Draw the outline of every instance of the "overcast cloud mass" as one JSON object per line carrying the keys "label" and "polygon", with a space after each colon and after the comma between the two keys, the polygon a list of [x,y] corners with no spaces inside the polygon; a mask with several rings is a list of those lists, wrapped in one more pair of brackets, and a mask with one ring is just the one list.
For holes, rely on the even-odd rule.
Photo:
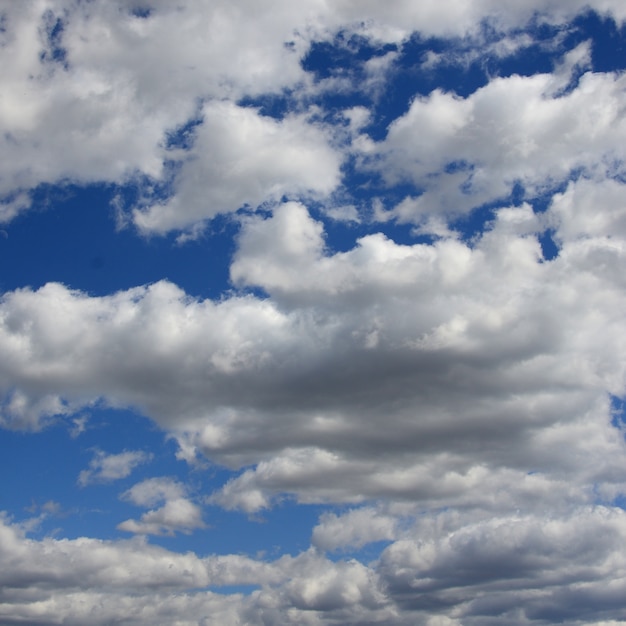
{"label": "overcast cloud mass", "polygon": [[626,10],[623,0],[424,1],[306,0],[0,0],[0,468],[0,624],[145,626],[326,625],[514,626],[554,624],[608,626],[626,623]]}

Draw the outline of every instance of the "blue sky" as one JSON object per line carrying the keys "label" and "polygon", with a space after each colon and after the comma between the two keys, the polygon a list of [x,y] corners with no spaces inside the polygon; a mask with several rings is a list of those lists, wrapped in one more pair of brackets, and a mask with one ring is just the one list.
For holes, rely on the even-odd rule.
{"label": "blue sky", "polygon": [[29,0],[0,2],[0,159],[0,563],[0,624],[97,625],[385,624],[437,626],[626,624],[626,448],[623,412],[626,393],[626,286],[622,272],[626,254],[626,10],[621,1],[535,0],[504,6],[494,0],[426,3],[301,0],[225,1]]}

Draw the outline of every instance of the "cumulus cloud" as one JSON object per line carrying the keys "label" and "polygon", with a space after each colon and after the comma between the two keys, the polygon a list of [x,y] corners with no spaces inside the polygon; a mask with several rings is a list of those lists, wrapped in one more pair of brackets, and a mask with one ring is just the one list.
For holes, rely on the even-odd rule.
{"label": "cumulus cloud", "polygon": [[[626,124],[621,103],[626,80],[622,74],[584,74],[575,88],[563,95],[553,94],[564,85],[563,76],[559,73],[497,78],[466,98],[436,90],[428,96],[415,99],[408,112],[390,125],[386,139],[378,143],[364,139],[357,144],[363,155],[363,166],[378,169],[390,184],[409,181],[424,192],[419,195],[411,196],[393,208],[388,216],[403,222],[420,224],[434,214],[452,217],[467,213],[479,206],[508,196],[516,185],[522,185],[528,197],[535,197],[551,187],[567,181],[573,172],[583,170],[593,177],[613,177],[621,170],[625,157]],[[575,57],[566,62],[571,64],[581,60],[577,48]]]}
{"label": "cumulus cloud", "polygon": [[139,465],[147,462],[151,459],[151,455],[141,451],[126,451],[116,454],[107,454],[101,450],[97,450],[94,457],[89,464],[89,468],[80,472],[78,479],[78,485],[85,486],[91,483],[115,481],[129,476],[133,469]]}
{"label": "cumulus cloud", "polygon": [[153,204],[142,210],[135,210],[133,220],[141,230],[149,232],[166,232],[172,229],[183,229],[221,213],[232,212],[245,205],[255,208],[264,202],[279,200],[284,195],[301,195],[329,194],[339,182],[340,154],[331,148],[328,136],[321,127],[308,121],[306,116],[294,116],[278,121],[260,115],[253,109],[239,107],[229,102],[213,102],[205,105],[202,114],[202,122],[197,131],[193,148],[185,152],[174,180],[174,194],[168,202]]}
{"label": "cumulus cloud", "polygon": [[394,539],[398,534],[398,516],[386,514],[371,507],[363,507],[361,508],[353,509],[344,514],[326,513],[322,516],[317,526],[312,530],[312,544],[324,550],[333,550],[338,548],[361,547],[366,544],[377,541]]}
{"label": "cumulus cloud", "polygon": [[405,608],[415,611],[428,611],[435,607],[445,613],[455,606],[454,613],[463,615],[463,624],[520,623],[588,623],[589,617],[626,616],[623,602],[617,599],[624,589],[624,560],[614,549],[615,541],[624,534],[624,510],[597,507],[578,510],[567,518],[519,516],[496,518],[445,530],[421,527],[418,540],[401,540],[386,548],[381,557],[378,570],[390,595]]}
{"label": "cumulus cloud", "polygon": [[[32,188],[40,183],[69,180],[82,182],[105,181],[122,182],[138,172],[158,179],[163,172],[165,134],[194,117],[199,99],[238,97],[266,91],[279,90],[302,77],[298,51],[301,40],[294,32],[297,15],[304,15],[286,4],[269,12],[252,2],[249,6],[205,2],[173,5],[157,3],[146,20],[138,16],[126,2],[75,3],[52,0],[28,1],[4,6],[2,81],[8,88],[0,109],[4,148],[3,173],[0,192]],[[283,44],[294,39],[294,51]],[[63,63],[57,62],[62,50]]]}
{"label": "cumulus cloud", "polygon": [[[378,142],[364,133],[374,116],[365,105],[327,111],[308,100],[340,85],[341,76],[316,83],[302,65],[311,43],[358,35],[378,44],[405,41],[411,34],[481,38],[484,27],[495,29],[502,55],[532,44],[532,35],[519,33],[528,20],[563,22],[589,5],[581,0],[538,0],[506,4],[493,0],[386,3],[356,0],[154,2],[27,0],[2,7],[0,62],[0,222],[13,219],[28,208],[32,191],[43,183],[136,185],[138,201],[124,210],[143,234],[199,229],[210,218],[246,207],[230,265],[230,289],[214,300],[195,298],[167,279],[98,297],[56,282],[7,291],[0,297],[0,427],[37,432],[64,415],[82,432],[88,407],[135,408],[178,442],[178,457],[194,464],[200,457],[231,471],[214,493],[199,495],[172,477],[151,478],[131,486],[120,498],[142,510],[116,527],[135,536],[130,540],[30,538],[27,533],[58,505],[44,504],[39,519],[19,524],[0,518],[0,619],[1,623],[134,624],[384,624],[440,626],[607,624],[626,622],[626,563],[620,547],[626,538],[626,513],[615,505],[623,494],[626,453],[623,426],[616,426],[614,403],[626,395],[625,259],[626,245],[624,74],[590,72],[591,47],[584,42],[564,55],[551,73],[494,78],[466,98],[439,90],[415,99]],[[270,561],[235,555],[201,557],[157,548],[146,537],[194,533],[206,527],[199,501],[253,514],[281,502],[341,504],[320,515],[307,550]],[[77,480],[81,486],[125,478],[151,455],[137,450],[111,454],[99,450]],[[415,187],[402,201],[373,201],[372,220],[341,188],[351,168],[375,185]],[[360,91],[371,98],[384,93],[385,76],[401,56],[397,50],[365,62]],[[490,221],[469,240],[450,220],[492,202]],[[356,243],[332,249],[325,224],[314,215],[360,226]],[[375,228],[396,220],[435,239],[403,244]],[[257,96],[287,97],[297,91],[277,119],[263,114]],[[345,553],[382,540],[389,543],[377,559],[348,560]],[[626,9],[620,0],[596,0],[592,8],[623,20]],[[251,592],[221,595],[216,588],[254,586]],[[523,188],[527,203],[505,201],[514,188]],[[529,203],[544,193],[548,206],[541,212]],[[545,238],[552,238],[558,254],[545,254]],[[424,58],[421,69],[439,62],[434,56]]]}
{"label": "cumulus cloud", "polygon": [[128,532],[144,535],[172,535],[176,532],[191,533],[194,529],[205,528],[200,507],[186,497],[186,489],[182,484],[168,478],[151,478],[137,484],[122,494],[122,499],[129,501],[138,506],[151,507],[161,504],[160,508],[155,508],[143,514],[139,520],[129,519],[119,524],[118,529]]}
{"label": "cumulus cloud", "polygon": [[[623,509],[590,507],[569,511],[568,516],[516,514],[475,520],[451,510],[434,517],[418,518],[415,526],[384,550],[379,560],[366,565],[352,559],[331,561],[313,549],[267,562],[236,555],[199,557],[192,553],[178,554],[136,539],[127,541],[28,539],[22,527],[2,519],[0,553],[7,566],[0,574],[3,590],[0,613],[6,624],[28,620],[46,624],[62,618],[66,624],[83,624],[87,614],[96,626],[124,618],[129,624],[167,624],[178,614],[190,624],[340,623],[349,624],[380,623],[401,624],[548,624],[558,622],[574,626],[626,618],[624,596],[626,564],[622,553],[614,548],[626,539],[626,521]],[[259,588],[246,596],[214,593],[223,585],[253,585]]]}
{"label": "cumulus cloud", "polygon": [[[102,625],[122,619],[133,625],[152,620],[156,624],[169,624],[182,616],[185,624],[219,624],[308,623],[311,618],[318,624],[323,613],[352,620],[380,618],[394,614],[385,609],[386,601],[377,584],[377,574],[357,561],[334,563],[311,549],[294,557],[286,556],[270,563],[235,555],[200,558],[193,553],[177,554],[136,539],[129,541],[103,541],[91,539],[59,540],[48,538],[38,541],[27,538],[22,527],[2,518],[0,552],[6,566],[0,576],[3,592],[0,602],[0,615],[6,624],[37,620],[44,624],[61,618],[68,624],[92,623]],[[226,596],[207,591],[205,587],[218,588],[225,585],[256,585],[261,588],[245,598],[240,594]],[[26,597],[22,591],[27,585],[29,590]]]}
{"label": "cumulus cloud", "polygon": [[[400,245],[379,234],[363,237],[352,250],[333,254],[325,250],[323,228],[301,204],[283,204],[268,218],[251,218],[244,224],[231,274],[236,285],[262,287],[270,297],[235,295],[219,302],[193,300],[167,281],[97,299],[55,284],[5,294],[1,306],[0,344],[5,355],[0,374],[5,395],[3,420],[14,427],[38,425],[51,411],[68,412],[102,397],[112,406],[136,406],[179,439],[182,456],[192,460],[197,453],[242,472],[212,497],[223,506],[253,511],[270,506],[275,495],[288,492],[303,502],[359,502],[372,498],[416,500],[435,506],[457,504],[506,508],[519,501],[532,508],[546,499],[586,502],[600,494],[609,499],[620,491],[624,467],[624,440],[612,423],[610,395],[624,394],[623,321],[613,313],[625,307],[622,275],[615,269],[623,264],[624,247],[622,238],[592,235],[563,242],[558,258],[545,263],[537,237],[549,221],[558,241],[565,204],[560,196],[545,216],[536,216],[528,205],[500,209],[491,229],[472,245],[446,237],[432,244]],[[625,205],[616,204],[609,226]],[[612,182],[597,193],[615,193]]]}
{"label": "cumulus cloud", "polygon": [[[240,99],[298,89],[305,93],[312,82],[300,64],[312,42],[331,39],[336,32],[355,33],[375,41],[402,43],[415,30],[427,35],[462,35],[476,32],[488,17],[496,29],[507,31],[537,16],[559,23],[588,6],[586,2],[543,0],[505,6],[486,0],[459,5],[452,0],[422,7],[399,0],[382,12],[377,3],[345,0],[331,4],[308,0],[295,4],[282,0],[259,2],[155,2],[135,6],[122,1],[81,3],[64,0],[27,0],[4,6],[0,79],[6,87],[0,108],[1,141],[0,220],[8,221],[30,206],[29,193],[42,183],[145,183],[147,178],[156,188],[173,187],[174,194],[165,202],[149,198],[133,212],[138,228],[161,233],[171,229],[188,229],[220,212],[235,210],[245,203],[253,205],[284,193],[327,192],[337,184],[340,158],[316,124],[294,115],[278,123],[236,106]],[[511,106],[512,120],[527,117],[548,85],[540,78],[494,84],[464,107],[440,93],[413,107],[406,118],[395,123],[381,151],[403,176],[403,158],[416,165],[422,153],[403,145],[402,136],[411,137],[423,121],[432,124],[428,143],[438,140],[437,161],[448,155],[451,128],[480,135],[480,116],[498,106]],[[598,93],[611,97],[611,78],[587,77],[584,88],[560,103],[540,106],[529,141],[523,141],[514,125],[504,138],[519,145],[512,152],[501,145],[499,158],[520,150],[529,158],[542,153],[532,147],[549,121],[564,118],[559,127],[570,124],[574,151],[589,135],[577,139],[584,119],[575,118]],[[364,89],[381,89],[381,70],[393,62],[393,52],[367,62]],[[193,149],[168,150],[172,135],[201,119]],[[595,2],[597,10],[623,20],[626,14],[619,0]],[[595,123],[616,127],[609,110],[600,111],[597,104],[589,112]],[[481,143],[491,151],[493,138],[507,128],[491,124]],[[479,170],[470,182],[476,191],[483,185]],[[501,192],[506,185],[495,179],[488,193]],[[469,107],[478,119],[471,125],[463,112]],[[245,128],[252,144],[240,143]],[[505,157],[500,177],[509,175]],[[449,117],[433,117],[433,107]],[[468,176],[451,181],[452,189]],[[463,153],[462,137],[455,142]],[[412,178],[421,177],[419,165]],[[179,164],[174,176],[172,162]]]}

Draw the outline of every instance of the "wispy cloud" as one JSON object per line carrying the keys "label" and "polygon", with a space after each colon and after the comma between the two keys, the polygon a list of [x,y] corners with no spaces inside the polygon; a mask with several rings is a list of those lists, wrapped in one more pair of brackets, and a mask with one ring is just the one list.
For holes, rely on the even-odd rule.
{"label": "wispy cloud", "polygon": [[152,456],[148,453],[141,451],[126,451],[116,454],[107,454],[103,451],[97,450],[94,457],[89,464],[89,468],[80,472],[78,479],[78,484],[83,487],[89,484],[101,482],[110,482],[124,478],[130,475],[134,468],[151,460]]}

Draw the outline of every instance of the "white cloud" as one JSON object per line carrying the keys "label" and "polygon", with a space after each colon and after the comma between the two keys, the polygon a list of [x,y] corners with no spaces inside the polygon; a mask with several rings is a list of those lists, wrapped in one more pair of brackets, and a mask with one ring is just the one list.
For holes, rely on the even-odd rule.
{"label": "white cloud", "polygon": [[[7,567],[0,573],[3,595],[0,601],[0,619],[5,623],[39,620],[44,623],[61,619],[70,625],[89,623],[103,625],[124,619],[128,624],[249,624],[278,623],[295,624],[310,623],[310,616],[315,615],[313,623],[324,623],[324,614],[347,618],[358,624],[360,618],[392,616],[388,610],[382,615],[386,603],[382,592],[377,588],[375,572],[355,561],[334,563],[311,549],[294,557],[286,556],[268,563],[237,555],[213,556],[202,559],[192,553],[180,554],[149,545],[144,540],[118,541],[101,541],[92,539],[60,540],[49,538],[38,541],[26,538],[22,528],[3,519],[0,525],[0,556]],[[207,586],[218,588],[224,585],[259,585],[261,589],[244,598],[240,593],[225,597],[205,590]],[[26,584],[29,590],[27,597],[21,592]]]}
{"label": "white cloud", "polygon": [[126,451],[116,454],[107,454],[102,451],[97,450],[94,457],[89,464],[89,468],[80,472],[78,479],[79,485],[85,486],[91,483],[104,482],[109,482],[121,479],[129,476],[133,469],[139,465],[147,462],[151,459],[151,455],[141,451]]}
{"label": "white cloud", "polygon": [[255,109],[239,107],[229,102],[212,102],[205,105],[202,113],[203,123],[198,129],[194,147],[181,157],[181,169],[174,179],[175,195],[165,204],[154,204],[143,210],[136,210],[133,215],[134,222],[141,230],[149,232],[165,232],[172,229],[182,229],[221,213],[232,212],[245,205],[255,208],[264,202],[280,200],[283,195],[329,194],[339,182],[340,155],[329,146],[329,138],[324,129],[310,122],[303,116],[291,116],[279,121],[259,115]]}
{"label": "white cloud", "polygon": [[623,601],[619,597],[626,585],[624,557],[613,548],[623,540],[625,515],[623,510],[599,507],[573,511],[567,517],[522,515],[491,519],[450,529],[417,527],[415,539],[402,540],[389,546],[382,554],[378,570],[390,595],[407,610],[427,611],[433,606],[456,608],[449,613],[464,615],[463,624],[503,623],[507,624],[564,622],[568,624],[589,623],[590,618],[624,615]]}
{"label": "white cloud", "polygon": [[184,486],[180,483],[170,478],[160,477],[145,480],[136,484],[125,492],[122,497],[127,500],[138,506],[148,507],[153,506],[165,500],[177,499],[183,496],[185,492]]}
{"label": "white cloud", "polygon": [[[298,63],[307,42],[294,31],[299,27],[304,32],[308,20],[306,4],[273,3],[271,12],[252,2],[245,6],[228,2],[159,3],[148,19],[135,18],[126,2],[79,3],[59,0],[30,0],[4,6],[1,82],[5,87],[0,110],[3,150],[0,196],[27,190],[45,182],[74,181],[84,183],[100,181],[123,183],[139,173],[157,180],[163,176],[163,161],[173,157],[164,150],[166,134],[195,116],[199,100],[234,99],[267,91],[278,91],[301,80],[303,72]],[[65,51],[65,64],[53,61],[49,34],[59,18],[61,27],[57,44]],[[9,219],[28,205],[22,192],[4,206],[3,217]],[[283,44],[294,40],[293,50]],[[217,211],[209,206],[207,218]],[[42,61],[40,51],[49,51]]]}
{"label": "white cloud", "polygon": [[122,499],[127,500],[138,506],[149,507],[161,504],[159,508],[153,509],[143,514],[139,520],[129,519],[119,524],[118,529],[136,534],[147,535],[172,535],[176,532],[191,533],[194,529],[205,528],[200,507],[186,498],[186,491],[183,485],[169,478],[151,478],[137,484],[122,494]]}
{"label": "white cloud", "polygon": [[622,241],[626,236],[626,217],[624,193],[624,185],[614,180],[595,181],[588,179],[583,179],[570,183],[564,192],[555,195],[547,213],[547,224],[555,228],[555,236],[560,246],[566,243],[573,244],[595,238]]}
{"label": "white cloud", "polygon": [[[280,205],[269,219],[251,218],[244,224],[231,272],[240,287],[255,285],[267,291],[270,297],[232,296],[217,302],[194,300],[166,281],[97,299],[51,283],[38,291],[20,290],[6,294],[0,306],[1,385],[7,394],[20,394],[20,404],[9,402],[3,410],[6,425],[34,425],[54,405],[67,412],[102,397],[113,406],[136,406],[177,437],[188,460],[198,453],[234,469],[249,466],[212,497],[223,506],[251,511],[270,506],[274,497],[287,492],[303,502],[359,502],[373,498],[423,502],[426,506],[464,505],[507,510],[518,501],[533,509],[546,500],[583,502],[612,497],[622,489],[625,447],[621,433],[612,426],[609,394],[623,395],[625,388],[623,319],[614,313],[626,307],[621,273],[625,248],[619,233],[601,236],[602,228],[612,228],[625,206],[615,202],[611,218],[593,227],[586,238],[564,239],[559,257],[544,263],[535,233],[554,222],[558,242],[570,216],[584,227],[576,212],[592,211],[592,201],[565,202],[569,192],[584,198],[584,181],[561,197],[543,218],[526,206],[500,209],[491,229],[472,245],[444,237],[432,245],[399,245],[379,234],[363,237],[354,249],[334,254],[325,251],[323,229],[299,203]],[[598,186],[598,197],[616,198],[616,187],[608,183]]]}
{"label": "white cloud", "polygon": [[[340,156],[334,153],[325,134],[303,117],[293,116],[279,123],[240,109],[234,104],[244,97],[296,89],[305,94],[311,83],[300,64],[312,41],[330,39],[339,30],[398,43],[415,31],[425,34],[460,35],[475,32],[488,16],[501,29],[516,27],[537,15],[560,22],[589,6],[586,1],[544,0],[503,5],[489,0],[460,3],[453,0],[426,5],[397,0],[383,10],[377,3],[347,0],[330,4],[318,0],[249,2],[205,1],[151,2],[147,19],[135,16],[130,5],[122,1],[78,3],[67,0],[26,0],[4,6],[0,79],[5,87],[0,108],[1,219],[7,222],[30,205],[29,191],[41,183],[78,182],[124,183],[147,176],[157,185],[171,180],[165,162],[173,159],[183,165],[174,182],[175,194],[163,206],[152,201],[135,213],[138,227],[160,233],[170,228],[190,228],[222,211],[233,211],[246,202],[254,205],[280,193],[327,192],[337,184]],[[609,110],[602,111],[590,99],[611,96],[610,78],[590,77],[578,98],[568,97],[560,113],[545,105],[534,129],[543,135],[545,122],[588,110],[593,123],[615,127]],[[521,92],[513,80],[494,84],[474,100],[476,113],[494,106],[510,106],[514,122],[526,100],[531,108],[547,86],[527,79]],[[166,149],[168,134],[197,117],[199,106],[205,121],[198,129],[197,145],[184,156]],[[431,114],[416,104],[407,118],[396,123],[383,150],[403,151],[398,135]],[[380,89],[381,70],[393,62],[393,52],[367,63],[368,80],[360,87]],[[590,6],[621,19],[626,15],[620,0],[598,0]],[[449,141],[439,119],[431,130],[446,145],[435,147],[435,154],[444,154]],[[432,105],[441,110],[459,109],[458,104],[447,105],[446,97],[432,96]],[[490,124],[484,149],[492,149],[493,136],[507,130]],[[513,136],[503,136],[519,145],[520,134],[513,123]],[[491,182],[492,192],[501,192],[502,183]],[[240,133],[244,127],[251,133],[244,144]],[[246,154],[234,169],[225,166]],[[420,156],[409,149],[405,155],[414,160]],[[527,144],[528,158],[536,154]],[[242,188],[235,193],[226,183]]]}
{"label": "white cloud", "polygon": [[338,548],[353,547],[361,547],[367,543],[384,540],[390,540],[396,538],[398,534],[398,520],[395,516],[389,515],[370,507],[353,509],[343,514],[327,513],[323,514],[317,526],[313,529],[312,538],[313,545],[325,550],[334,550]]}
{"label": "white cloud", "polygon": [[[460,623],[470,626],[495,623],[517,626],[524,623],[548,624],[557,621],[573,626],[607,623],[625,616],[626,561],[622,552],[614,548],[626,539],[626,515],[620,508],[588,507],[557,514],[517,514],[473,519],[461,511],[449,511],[433,516],[417,516],[414,527],[384,550],[380,559],[367,565],[354,560],[329,560],[313,549],[267,562],[236,555],[198,557],[192,553],[178,554],[136,539],[127,541],[28,539],[22,528],[3,519],[0,525],[0,556],[6,565],[0,574],[3,590],[0,613],[4,623],[63,621],[71,625],[89,622],[100,626],[123,619],[133,625],[173,623],[180,618],[184,624],[303,624],[358,624],[371,623],[440,625]],[[218,589],[224,585],[251,585],[260,587],[248,594],[220,595],[205,588]]]}
{"label": "white cloud", "polygon": [[[626,78],[619,74],[584,74],[576,88],[556,98],[552,93],[570,79],[557,74],[496,78],[466,98],[436,90],[427,97],[415,99],[408,112],[390,125],[386,139],[378,144],[364,139],[354,145],[363,152],[364,166],[379,170],[390,184],[407,179],[424,190],[423,195],[408,199],[393,209],[391,213],[399,221],[420,224],[433,215],[458,216],[484,203],[506,197],[519,182],[531,197],[560,182],[567,181],[573,171],[582,169],[595,177],[614,176],[625,160],[626,128],[621,103]],[[575,49],[576,57],[565,62],[570,64],[580,61],[586,49]]]}

